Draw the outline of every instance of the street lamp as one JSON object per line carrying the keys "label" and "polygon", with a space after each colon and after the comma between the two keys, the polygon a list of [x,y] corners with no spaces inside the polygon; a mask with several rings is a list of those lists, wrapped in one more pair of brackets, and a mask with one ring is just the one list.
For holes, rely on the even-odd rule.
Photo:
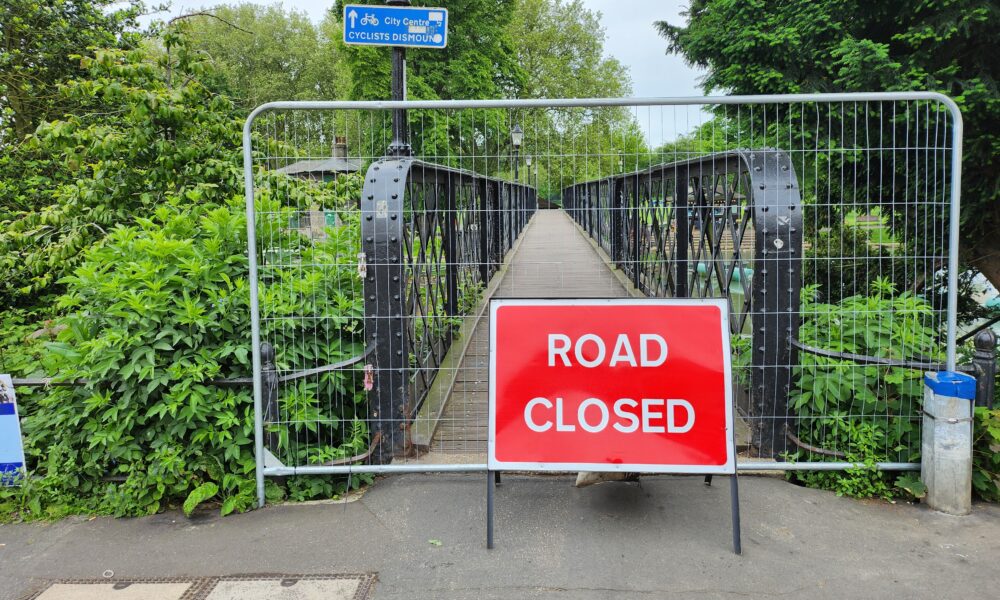
{"label": "street lamp", "polygon": [[525,155],[525,162],[528,169],[528,173],[527,182],[529,186],[531,183],[531,169],[533,158],[531,155]]}
{"label": "street lamp", "polygon": [[519,124],[515,124],[515,125],[511,132],[511,140],[513,151],[514,173],[514,180],[518,181],[518,159],[519,151],[523,142],[524,134],[522,129]]}

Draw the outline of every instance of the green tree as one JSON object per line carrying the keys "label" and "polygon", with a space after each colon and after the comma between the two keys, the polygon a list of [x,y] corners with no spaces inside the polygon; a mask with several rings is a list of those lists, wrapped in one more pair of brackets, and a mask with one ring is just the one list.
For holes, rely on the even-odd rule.
{"label": "green tree", "polygon": [[1000,136],[1000,96],[997,84],[1000,66],[995,56],[1000,40],[996,24],[1000,19],[1000,4],[986,0],[943,0],[931,2],[916,0],[874,4],[857,0],[796,1],[780,2],[720,0],[693,0],[687,13],[688,24],[681,28],[661,21],[655,24],[668,43],[669,51],[681,54],[691,63],[707,70],[703,89],[743,94],[894,90],[937,90],[950,96],[961,106],[965,123],[965,156],[963,164],[962,258],[1000,286],[1000,180]]}
{"label": "green tree", "polygon": [[0,302],[3,306],[44,304],[46,295],[59,290],[58,280],[77,266],[85,250],[100,240],[116,225],[130,223],[166,200],[182,196],[192,202],[217,202],[242,182],[239,166],[240,126],[229,98],[214,93],[201,82],[202,76],[210,76],[210,67],[173,32],[165,36],[167,52],[153,61],[145,50],[98,50],[94,54],[73,58],[88,74],[61,85],[61,96],[82,109],[64,118],[43,122],[24,144],[37,160],[23,165],[36,170],[25,174],[20,194],[25,204],[0,212],[0,269],[5,275],[0,282]]}
{"label": "green tree", "polygon": [[[479,99],[515,97],[523,86],[524,72],[517,62],[516,41],[511,37],[509,26],[514,16],[516,0],[445,0],[434,5],[449,9],[449,30],[447,47],[443,49],[411,49],[407,51],[407,80],[408,96],[413,99]],[[381,100],[390,98],[390,47],[344,46],[351,75],[351,98],[359,100]],[[326,18],[337,24],[338,41],[342,46],[342,19],[344,0],[339,0]],[[360,4],[385,4],[379,0],[363,0]]]}
{"label": "green tree", "polygon": [[616,59],[603,57],[605,36],[600,13],[587,10],[580,0],[517,0],[514,16],[508,28],[511,38],[517,41],[515,49],[518,62],[524,73],[520,96],[526,98],[564,98],[621,97],[631,94],[631,82],[627,68]]}
{"label": "green tree", "polygon": [[264,6],[246,3],[233,5],[221,5],[185,19],[192,47],[205,52],[215,67],[221,82],[220,89],[225,90],[244,111],[263,103],[278,100],[336,99],[345,97],[349,86],[346,67],[342,63],[343,57],[333,41],[339,33],[326,24],[315,26],[306,14],[295,10],[286,11],[280,6]]}
{"label": "green tree", "polygon": [[0,4],[0,118],[0,145],[15,144],[44,120],[61,116],[74,105],[72,100],[58,93],[59,85],[84,73],[86,69],[70,57],[92,47],[131,47],[138,41],[135,19],[144,5],[138,0],[123,2],[116,0],[6,0]]}
{"label": "green tree", "polygon": [[[45,203],[40,211],[20,211],[0,232],[5,292],[32,301],[18,285],[49,295],[41,308],[62,314],[47,331],[45,349],[28,348],[40,361],[33,366],[14,358],[12,368],[87,381],[85,386],[61,387],[23,396],[23,428],[30,476],[20,488],[0,488],[0,519],[54,517],[69,513],[147,514],[185,501],[185,509],[218,494],[223,513],[250,508],[255,495],[251,392],[210,384],[213,378],[246,377],[250,373],[247,243],[242,171],[241,121],[228,97],[214,93],[200,81],[212,77],[212,67],[171,27],[163,37],[165,53],[145,48],[99,50],[78,58],[87,73],[63,87],[72,99],[86,99],[87,112],[42,124],[29,142],[52,156],[52,163],[74,175],[71,181],[36,182]],[[306,266],[289,267],[281,261],[261,265],[258,284],[263,304],[276,307],[263,332],[276,343],[278,364],[301,361],[330,365],[362,352],[362,307],[358,274],[336,258],[356,255],[360,244],[358,201],[362,179],[358,173],[328,184],[295,179],[263,167],[257,170],[259,213],[265,215],[258,230],[284,256],[297,255]],[[365,404],[360,372],[337,371],[283,389],[278,401],[295,416],[292,425],[270,427],[283,454],[299,463],[312,464],[357,455],[367,446],[367,429],[357,416]],[[307,239],[289,224],[294,208],[318,204],[339,211],[339,226],[327,228],[322,239]],[[0,361],[26,337],[23,317],[4,304],[0,322]],[[288,482],[287,493],[296,498],[333,494],[344,479],[323,478]],[[291,342],[304,336],[318,341],[306,348]],[[304,313],[319,315],[317,320],[283,318]],[[270,483],[270,493],[285,493]]]}

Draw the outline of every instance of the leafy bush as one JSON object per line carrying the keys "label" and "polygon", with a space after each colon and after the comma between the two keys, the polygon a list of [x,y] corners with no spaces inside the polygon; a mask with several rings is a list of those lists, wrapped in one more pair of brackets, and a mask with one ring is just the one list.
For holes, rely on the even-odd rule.
{"label": "leafy bush", "polygon": [[147,214],[170,197],[185,198],[192,203],[223,203],[241,184],[241,119],[229,98],[214,93],[201,82],[211,71],[205,57],[191,50],[185,37],[172,33],[163,36],[165,52],[156,56],[146,48],[97,50],[91,55],[73,57],[85,75],[62,84],[59,91],[62,101],[78,108],[70,116],[40,124],[34,133],[0,159],[0,193],[6,198],[0,213],[0,306],[46,307],[49,295],[62,292],[58,280],[77,266],[87,250],[119,224],[132,224],[136,216]]}
{"label": "leafy bush", "polygon": [[838,415],[830,419],[831,428],[839,434],[839,439],[849,445],[842,460],[859,465],[841,472],[831,471],[793,472],[791,477],[810,487],[832,490],[838,495],[844,495],[854,497],[891,499],[894,493],[889,474],[876,468],[878,462],[885,460],[884,444],[886,435],[883,430],[871,423],[858,422]]}
{"label": "leafy bush", "polygon": [[[800,351],[795,374],[796,383],[790,401],[799,423],[797,435],[806,444],[841,454],[835,459],[865,464],[866,468],[840,473],[795,474],[791,476],[808,484],[856,496],[887,497],[893,493],[887,474],[873,469],[876,462],[908,462],[920,460],[920,411],[923,391],[920,371],[877,365],[861,365],[849,360],[828,358]],[[799,338],[804,344],[829,350],[892,359],[941,359],[935,335],[933,310],[926,300],[907,292],[897,295],[894,286],[883,278],[871,283],[871,296],[850,296],[835,304],[817,303],[818,285],[804,287]],[[830,460],[832,456],[815,454],[802,450],[791,455],[790,459]]]}
{"label": "leafy bush", "polygon": [[[67,289],[58,306],[69,313],[56,342],[49,343],[42,361],[46,371],[67,379],[87,379],[87,386],[53,388],[25,403],[23,429],[31,479],[24,488],[0,492],[0,512],[25,518],[81,512],[133,515],[152,513],[189,498],[185,510],[218,494],[225,513],[249,508],[255,496],[251,391],[210,385],[210,379],[250,376],[251,370],[245,215],[239,196],[222,206],[192,204],[177,197],[131,226],[117,226],[103,242],[87,253],[73,275],[63,279]],[[356,269],[308,266],[348,263],[333,257],[356,255],[359,238],[357,215],[343,214],[343,226],[328,228],[325,239],[308,242],[294,229],[273,225],[260,231],[286,255],[300,258],[298,267],[266,267],[261,270],[261,298],[274,310],[262,333],[277,344],[279,365],[304,359],[327,365],[360,353],[362,305]],[[367,433],[353,413],[329,414],[314,399],[325,394],[339,394],[348,408],[364,398],[359,373],[335,371],[302,385],[278,401],[307,410],[315,423],[289,426],[310,429],[291,436],[281,431],[281,443],[300,464],[355,454],[366,443]],[[361,176],[354,176],[350,185],[325,186],[302,182],[285,182],[282,198],[304,193],[328,206],[345,206],[356,200]],[[327,480],[288,487],[295,496],[332,493],[335,484]],[[280,215],[291,213],[263,194],[258,210]],[[305,349],[291,342],[298,336],[338,341]],[[318,320],[284,319],[283,315],[317,314]],[[270,494],[284,493],[271,484]],[[311,352],[307,358],[289,353]],[[301,444],[310,435],[313,443]]]}
{"label": "leafy bush", "polygon": [[975,409],[975,421],[973,443],[973,490],[982,499],[994,502],[1000,501],[1000,408],[993,408],[980,407]]}

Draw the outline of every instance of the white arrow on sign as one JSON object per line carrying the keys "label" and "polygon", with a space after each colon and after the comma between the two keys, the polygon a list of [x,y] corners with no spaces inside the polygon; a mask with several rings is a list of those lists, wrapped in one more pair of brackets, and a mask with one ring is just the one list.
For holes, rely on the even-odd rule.
{"label": "white arrow on sign", "polygon": [[351,27],[354,28],[355,26],[355,22],[358,15],[357,15],[356,11],[352,9],[348,14],[348,16],[351,21]]}

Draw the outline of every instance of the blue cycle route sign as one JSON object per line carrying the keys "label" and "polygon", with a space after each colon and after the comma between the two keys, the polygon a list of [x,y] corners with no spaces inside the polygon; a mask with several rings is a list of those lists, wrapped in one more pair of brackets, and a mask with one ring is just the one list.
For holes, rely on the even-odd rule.
{"label": "blue cycle route sign", "polygon": [[19,485],[24,472],[25,461],[18,417],[14,388],[10,374],[0,374],[0,487]]}
{"label": "blue cycle route sign", "polygon": [[447,34],[448,12],[443,8],[411,7],[405,6],[345,5],[344,10],[344,40],[346,44],[408,47],[421,48],[444,48],[447,43]]}

